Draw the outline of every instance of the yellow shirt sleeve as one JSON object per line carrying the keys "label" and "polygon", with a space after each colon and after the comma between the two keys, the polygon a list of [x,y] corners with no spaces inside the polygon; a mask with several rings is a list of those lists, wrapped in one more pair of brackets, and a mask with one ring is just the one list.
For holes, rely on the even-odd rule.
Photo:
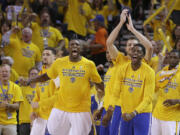
{"label": "yellow shirt sleeve", "polygon": [[152,104],[153,95],[155,88],[155,73],[153,73],[155,72],[151,73],[148,75],[147,76],[145,81],[144,94],[143,100],[135,110],[139,113],[141,113],[151,102]]}
{"label": "yellow shirt sleeve", "polygon": [[56,35],[57,39],[57,43],[58,42],[64,39],[60,31],[55,28],[54,27],[54,32],[55,32],[57,36]]}
{"label": "yellow shirt sleeve", "polygon": [[36,60],[36,62],[40,62],[41,60],[41,53],[39,48],[35,46],[36,54],[35,62]]}
{"label": "yellow shirt sleeve", "polygon": [[98,83],[102,82],[102,80],[99,74],[98,73],[98,72],[94,63],[92,61],[90,65],[91,73],[90,71],[91,76],[90,74],[91,78],[89,79],[93,82]]}
{"label": "yellow shirt sleeve", "polygon": [[47,73],[48,77],[52,78],[50,79],[54,79],[58,76],[58,72],[57,67],[59,66],[57,66],[59,63],[61,58],[57,59],[51,66],[48,70]]}
{"label": "yellow shirt sleeve", "polygon": [[23,101],[23,97],[21,88],[17,85],[15,83],[15,90],[16,94],[14,96],[14,100],[12,101],[16,102],[20,102]]}
{"label": "yellow shirt sleeve", "polygon": [[40,100],[40,90],[39,86],[36,86],[36,90],[34,100],[33,98],[33,102],[39,102]]}
{"label": "yellow shirt sleeve", "polygon": [[16,90],[16,94],[14,96],[14,102],[19,102],[23,101],[23,97],[21,89],[17,84],[16,88],[15,92]]}

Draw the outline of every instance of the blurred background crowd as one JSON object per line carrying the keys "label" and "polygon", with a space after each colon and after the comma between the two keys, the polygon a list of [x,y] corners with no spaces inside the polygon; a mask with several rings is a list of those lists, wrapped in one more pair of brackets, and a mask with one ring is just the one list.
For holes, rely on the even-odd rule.
{"label": "blurred background crowd", "polygon": [[[102,77],[106,71],[107,64],[106,59],[106,41],[111,31],[116,27],[120,20],[120,16],[121,12],[124,8],[128,8],[133,20],[134,27],[151,41],[153,48],[153,56],[151,60],[148,64],[157,72],[163,68],[168,62],[168,57],[169,53],[172,49],[176,49],[180,51],[180,0],[0,0],[0,54],[2,62],[11,66],[11,76],[10,80],[17,83],[21,77],[28,77],[28,73],[31,68],[35,66],[40,70],[41,70],[43,64],[41,59],[43,50],[48,47],[52,47],[56,49],[56,57],[58,58],[68,55],[68,44],[71,39],[78,39],[80,42],[83,56],[94,61]],[[114,43],[118,49],[126,55],[125,48],[127,40],[134,37],[128,30],[125,25],[124,25],[120,32],[118,37]]]}

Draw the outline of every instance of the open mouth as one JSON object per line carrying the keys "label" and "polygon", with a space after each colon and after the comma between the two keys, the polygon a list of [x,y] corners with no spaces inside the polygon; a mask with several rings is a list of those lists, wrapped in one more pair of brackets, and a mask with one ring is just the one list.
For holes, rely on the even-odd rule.
{"label": "open mouth", "polygon": [[76,50],[72,50],[72,56],[77,56],[78,55],[78,51]]}
{"label": "open mouth", "polygon": [[137,61],[138,57],[137,56],[133,56],[132,59],[132,61]]}

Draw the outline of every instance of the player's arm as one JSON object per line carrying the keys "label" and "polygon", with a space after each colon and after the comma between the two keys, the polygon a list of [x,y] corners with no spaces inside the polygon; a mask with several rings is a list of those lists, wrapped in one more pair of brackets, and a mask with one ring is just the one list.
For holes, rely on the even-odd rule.
{"label": "player's arm", "polygon": [[20,102],[15,102],[11,104],[9,103],[7,103],[6,108],[7,110],[11,111],[18,110],[20,105]]}
{"label": "player's arm", "polygon": [[44,82],[49,80],[50,79],[47,74],[48,73],[43,73],[45,74],[40,75],[28,80],[27,83],[27,84],[40,82]]}
{"label": "player's arm", "polygon": [[129,14],[128,19],[128,24],[126,24],[127,27],[129,31],[130,31],[135,35],[142,45],[146,48],[146,52],[145,59],[148,61],[150,61],[151,58],[153,53],[153,47],[150,41],[144,36],[134,28],[131,17]]}
{"label": "player's arm", "polygon": [[18,28],[17,26],[13,28],[7,32],[2,36],[2,40],[1,47],[5,47],[7,45],[14,45],[14,41],[13,43],[14,40],[10,40],[10,38],[13,33],[18,33],[16,32],[20,31],[19,26]]}
{"label": "player's arm", "polygon": [[104,83],[102,82],[100,83],[95,83],[96,87],[100,90],[104,92]]}
{"label": "player's arm", "polygon": [[169,106],[178,105],[176,104],[180,105],[180,99],[168,99],[164,101],[163,104],[164,106],[169,107]]}
{"label": "player's arm", "polygon": [[115,60],[118,55],[118,51],[114,44],[113,44],[117,37],[119,33],[119,32],[121,29],[123,25],[126,20],[127,12],[128,14],[128,9],[124,9],[121,14],[120,17],[120,21],[119,23],[115,28],[110,34],[106,42],[107,48],[109,52],[112,59]]}

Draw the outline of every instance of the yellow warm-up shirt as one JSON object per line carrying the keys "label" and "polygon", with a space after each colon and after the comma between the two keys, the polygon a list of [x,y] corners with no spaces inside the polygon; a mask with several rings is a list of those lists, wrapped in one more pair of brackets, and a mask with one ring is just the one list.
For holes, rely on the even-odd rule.
{"label": "yellow warm-up shirt", "polygon": [[[154,20],[152,24],[151,25],[153,29],[154,34],[153,39],[153,40],[157,41],[162,40],[162,38],[159,33],[158,30],[160,28],[162,28],[162,21],[160,20]],[[168,22],[166,24],[166,31],[165,32],[166,36],[169,36],[170,37],[170,41],[169,41],[171,46],[173,47],[174,46],[174,42],[172,38],[172,34],[173,30],[174,29],[176,25],[174,24],[172,20],[168,20]]]}
{"label": "yellow warm-up shirt", "polygon": [[[92,10],[90,6],[87,2],[83,3],[82,3],[77,0],[69,0],[68,3],[68,9],[65,15],[65,23],[68,23],[68,30],[71,30],[82,36],[86,36],[87,32],[87,28],[86,27],[87,23],[87,19],[90,18],[91,18],[92,14]],[[83,14],[82,14],[80,10],[84,11],[83,12]]]}
{"label": "yellow warm-up shirt", "polygon": [[14,39],[10,39],[10,44],[8,45],[14,49],[12,56],[13,60],[14,58],[14,62],[13,66],[12,66],[19,75],[20,76],[28,77],[28,71],[33,67],[34,67],[36,62],[40,62],[41,60],[41,54],[39,49],[36,45],[32,43],[28,44],[22,41],[23,40]]}
{"label": "yellow warm-up shirt", "polygon": [[157,56],[153,57],[152,57],[150,62],[149,63],[149,64],[151,67],[155,72],[156,73],[158,69],[159,59],[159,57]]}
{"label": "yellow warm-up shirt", "polygon": [[11,70],[10,81],[15,82],[19,79],[19,75],[18,74],[12,67]]}
{"label": "yellow warm-up shirt", "polygon": [[122,110],[122,113],[130,113],[136,110],[139,113],[152,112],[152,99],[155,87],[155,72],[146,64],[142,62],[141,65],[141,66],[138,70],[134,71],[131,66],[131,62],[128,62],[122,66],[121,65],[116,73],[116,77],[114,87],[114,92],[115,90],[114,96],[120,97],[121,106]]}
{"label": "yellow warm-up shirt", "polygon": [[57,47],[59,42],[59,41],[63,40],[63,37],[60,31],[57,29],[53,27],[50,27],[52,26],[42,28],[38,23],[32,23],[31,27],[33,31],[32,38],[32,42],[38,46],[41,52],[41,54],[44,49],[43,33],[43,31],[47,31],[46,36],[47,36],[48,44],[49,47]]}
{"label": "yellow warm-up shirt", "polygon": [[[12,104],[16,102],[20,102],[23,101],[23,97],[22,95],[21,88],[16,84],[10,81],[9,80],[9,89],[7,93],[7,97],[8,103]],[[6,111],[5,108],[0,108],[0,124],[2,125],[17,124],[16,114],[17,116],[17,114],[15,110],[12,112],[10,112],[11,118],[8,119],[8,116]],[[0,86],[0,102],[5,101],[4,96],[2,89],[3,88],[4,89],[7,91],[8,87],[8,85],[4,86],[3,84],[2,88]]]}
{"label": "yellow warm-up shirt", "polygon": [[33,88],[29,86],[25,87],[21,87],[23,96],[24,97],[24,101],[20,103],[19,114],[19,120],[20,124],[26,123],[30,123],[31,122],[30,117],[30,115],[32,111],[31,103],[35,95],[35,88]]}
{"label": "yellow warm-up shirt", "polygon": [[[46,120],[47,120],[52,109],[54,104],[52,100],[47,100],[51,95],[52,97],[55,92],[56,88],[54,83],[53,80],[50,80],[42,83],[38,83],[36,87],[36,92],[35,96],[33,100],[33,102],[39,102],[39,106],[40,106],[37,112],[38,112],[38,116]],[[34,111],[36,111],[35,109]],[[47,103],[49,104],[46,104]]]}
{"label": "yellow warm-up shirt", "polygon": [[[178,72],[175,74],[164,88],[159,88],[158,91],[158,100],[153,112],[153,116],[157,118],[158,119],[166,121],[180,121],[180,105],[176,105],[168,107],[165,107],[163,104],[164,101],[168,99],[180,99],[180,71],[176,71]],[[156,75],[158,76],[160,72]]]}
{"label": "yellow warm-up shirt", "polygon": [[[3,48],[3,49],[5,56],[8,56],[13,57],[13,55],[16,50],[14,49],[15,48],[10,45],[8,45]],[[13,32],[10,37],[10,41],[17,40],[19,39],[17,34],[13,34]],[[15,44],[14,45],[15,47]]]}
{"label": "yellow warm-up shirt", "polygon": [[118,66],[114,65],[112,66],[114,67],[109,67],[109,68],[104,77],[105,92],[104,100],[104,104],[103,105],[106,111],[107,110],[108,110],[109,105],[114,105],[112,102],[113,98],[112,100],[113,96],[112,98],[114,82],[115,76],[114,78],[116,71],[116,67]]}
{"label": "yellow warm-up shirt", "polygon": [[95,64],[91,61],[83,57],[81,59],[79,62],[72,62],[69,60],[69,56],[65,56],[67,57],[60,58],[55,61],[50,68],[47,73],[50,78],[55,78],[59,75],[61,86],[60,84],[60,88],[58,92],[58,98],[56,102],[54,107],[64,111],[71,112],[90,112],[90,107],[91,103],[90,92],[91,89],[89,80],[90,81],[97,83],[98,83],[102,82],[101,78],[97,72]]}

